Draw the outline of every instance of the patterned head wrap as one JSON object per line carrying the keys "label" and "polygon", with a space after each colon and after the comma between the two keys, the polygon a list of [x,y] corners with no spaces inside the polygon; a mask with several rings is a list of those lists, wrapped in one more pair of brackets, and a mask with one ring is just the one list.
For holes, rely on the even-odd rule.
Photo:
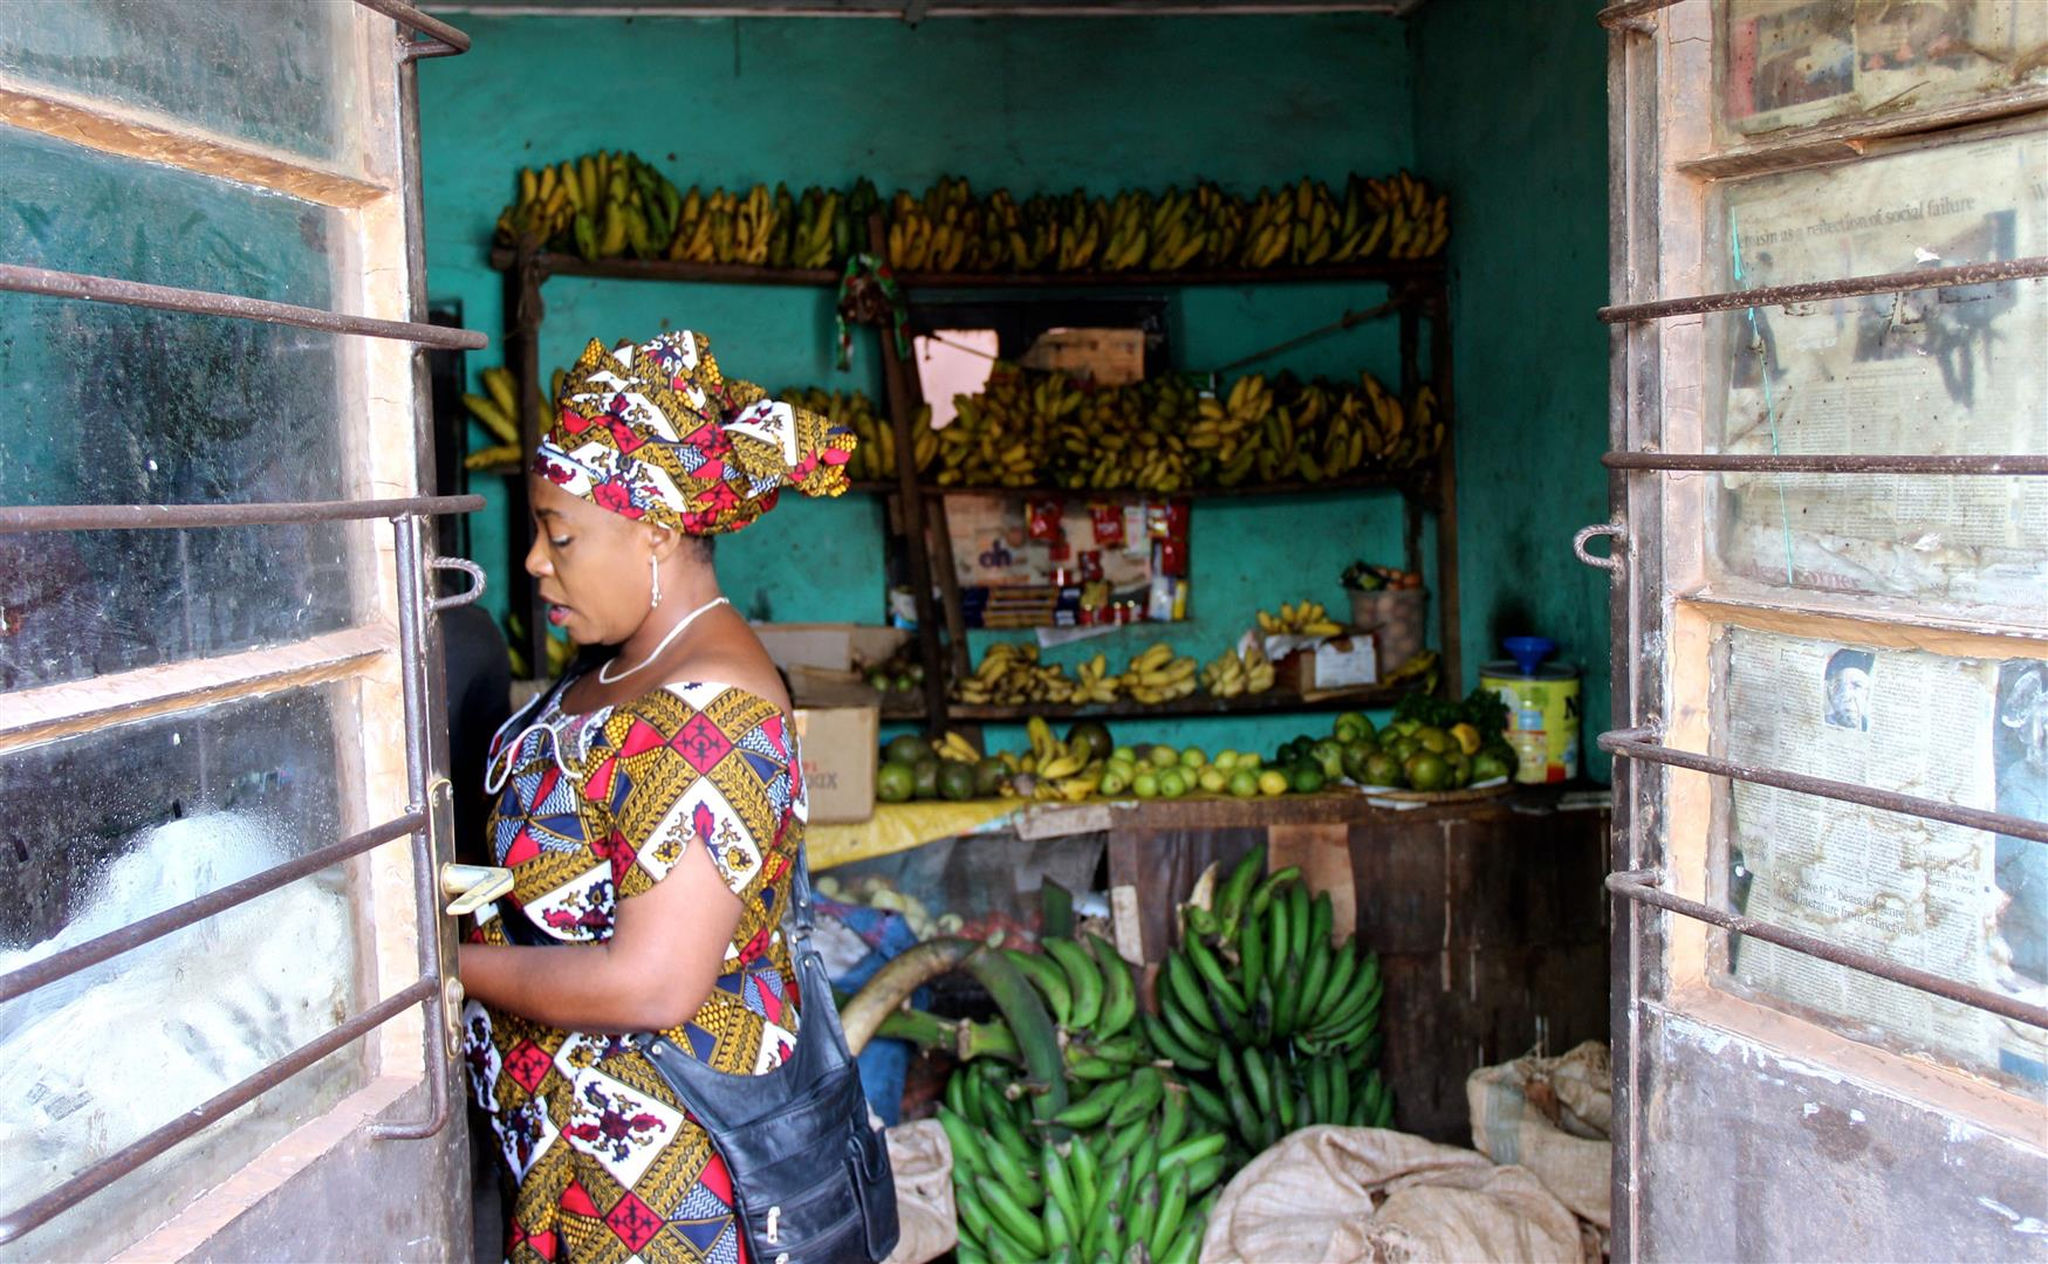
{"label": "patterned head wrap", "polygon": [[593,339],[567,377],[556,404],[556,418],[541,439],[533,468],[538,475],[610,511],[691,535],[715,535],[745,528],[774,506],[784,485],[811,496],[837,496],[849,486],[845,466],[857,442],[853,432],[812,413],[770,398],[755,384],[722,376],[704,335],[678,330],[637,346],[628,341],[609,351]]}

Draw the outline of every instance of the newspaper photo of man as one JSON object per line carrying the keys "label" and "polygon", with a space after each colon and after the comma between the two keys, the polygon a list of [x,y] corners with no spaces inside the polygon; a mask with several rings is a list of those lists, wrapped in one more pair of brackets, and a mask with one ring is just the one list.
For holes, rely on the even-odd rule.
{"label": "newspaper photo of man", "polygon": [[1864,732],[1869,730],[1870,709],[1874,667],[1874,651],[1842,649],[1837,651],[1829,658],[1824,675],[1824,722],[1828,727]]}
{"label": "newspaper photo of man", "polygon": [[[1993,754],[1997,812],[2034,821],[2048,820],[2048,661],[2022,659],[2001,664]],[[2010,969],[2033,986],[2048,984],[2048,848],[2030,841],[2000,835],[1995,846],[1995,878],[2002,902],[1996,921],[1998,935],[2010,957]]]}

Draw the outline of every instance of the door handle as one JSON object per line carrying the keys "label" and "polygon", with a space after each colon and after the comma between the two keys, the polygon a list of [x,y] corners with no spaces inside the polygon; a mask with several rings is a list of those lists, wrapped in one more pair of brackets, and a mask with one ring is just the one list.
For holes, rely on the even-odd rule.
{"label": "door handle", "polygon": [[452,898],[444,911],[447,915],[458,917],[472,914],[485,905],[510,892],[514,886],[514,873],[506,867],[446,863],[440,867],[440,885],[443,895]]}

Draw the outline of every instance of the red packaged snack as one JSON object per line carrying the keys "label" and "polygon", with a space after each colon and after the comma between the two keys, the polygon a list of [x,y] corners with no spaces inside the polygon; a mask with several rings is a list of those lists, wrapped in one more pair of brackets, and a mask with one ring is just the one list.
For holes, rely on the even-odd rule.
{"label": "red packaged snack", "polygon": [[1104,577],[1101,550],[1081,550],[1078,557],[1083,583],[1093,583],[1102,581]]}
{"label": "red packaged snack", "polygon": [[1145,525],[1147,537],[1154,540],[1164,539],[1169,535],[1168,526],[1168,502],[1147,502],[1145,506]]}
{"label": "red packaged snack", "polygon": [[1156,542],[1154,550],[1154,571],[1156,575],[1176,577],[1183,577],[1187,574],[1188,552],[1186,540],[1182,537],[1163,539]]}
{"label": "red packaged snack", "polygon": [[1187,539],[1189,532],[1190,503],[1183,498],[1167,502],[1165,508],[1165,538],[1182,541]]}
{"label": "red packaged snack", "polygon": [[1090,506],[1094,541],[1100,548],[1119,548],[1125,543],[1123,510],[1121,505],[1110,503],[1095,503]]}
{"label": "red packaged snack", "polygon": [[1057,541],[1061,536],[1062,503],[1057,499],[1041,499],[1027,502],[1027,532],[1030,540],[1046,542]]}

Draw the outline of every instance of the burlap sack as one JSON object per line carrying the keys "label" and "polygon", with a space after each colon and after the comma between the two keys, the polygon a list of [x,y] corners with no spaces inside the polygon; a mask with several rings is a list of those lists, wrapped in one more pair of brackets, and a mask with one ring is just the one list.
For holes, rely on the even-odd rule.
{"label": "burlap sack", "polygon": [[1583,1256],[1580,1235],[1574,1216],[1524,1168],[1496,1166],[1479,1154],[1392,1131],[1321,1126],[1297,1131],[1252,1161],[1228,1184],[1210,1219],[1200,1257],[1204,1264],[1347,1264],[1354,1261],[1466,1264],[1477,1261],[1514,1261],[1520,1264],[1579,1264]]}
{"label": "burlap sack", "polygon": [[1611,1080],[1609,1049],[1600,1042],[1586,1042],[1558,1058],[1526,1057],[1504,1065],[1478,1069],[1468,1077],[1466,1090],[1475,1147],[1497,1163],[1526,1166],[1566,1207],[1604,1232],[1611,1228],[1610,1168]]}
{"label": "burlap sack", "polygon": [[895,1126],[887,1130],[888,1149],[896,1191],[900,1228],[899,1242],[886,1264],[923,1264],[951,1250],[958,1240],[951,1178],[952,1156],[943,1128],[935,1118]]}

